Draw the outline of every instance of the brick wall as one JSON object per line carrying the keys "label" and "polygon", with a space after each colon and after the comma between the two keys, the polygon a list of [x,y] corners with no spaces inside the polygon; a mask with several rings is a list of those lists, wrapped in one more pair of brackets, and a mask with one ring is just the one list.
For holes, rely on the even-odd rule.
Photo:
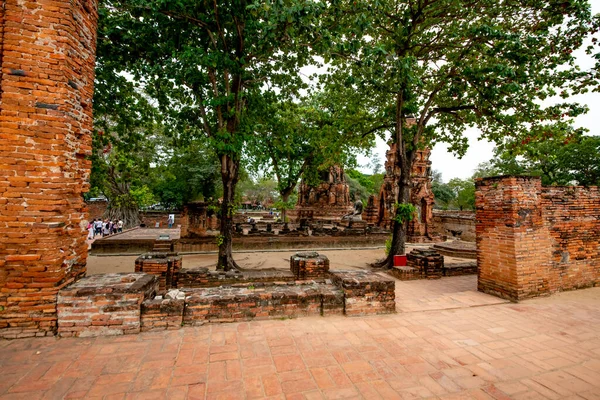
{"label": "brick wall", "polygon": [[139,333],[141,329],[141,307],[143,300],[152,299],[158,290],[158,281],[155,276],[141,273],[114,273],[112,274],[94,275],[80,280],[74,284],[61,290],[58,295],[58,334],[63,337],[85,337],[132,334]]}
{"label": "brick wall", "polygon": [[88,214],[90,219],[103,218],[103,216],[106,211],[108,206],[108,202],[106,201],[95,201],[91,202],[87,202]]}
{"label": "brick wall", "polygon": [[433,216],[431,224],[431,231],[443,235],[450,237],[454,236],[458,237],[462,240],[473,242],[475,241],[475,212],[469,211],[441,210],[433,210]]}
{"label": "brick wall", "polygon": [[519,300],[560,291],[592,286],[600,284],[600,196],[598,188],[568,187],[542,187],[540,178],[524,177],[496,177],[476,180],[476,208],[477,254],[479,273],[478,290],[514,300]]}
{"label": "brick wall", "polygon": [[144,211],[139,214],[140,218],[140,222],[144,224],[149,228],[154,228],[157,221],[160,225],[159,228],[168,228],[168,218],[169,214],[174,214],[175,218],[174,227],[178,225],[182,224],[182,220],[181,213],[174,211]]}
{"label": "brick wall", "polygon": [[92,102],[94,72],[97,12],[96,0],[54,0],[50,1],[16,1],[2,2],[0,63],[2,72],[0,88],[0,336],[9,338],[51,334],[56,330],[56,295],[58,290],[84,274],[87,254],[86,235],[87,215],[82,193],[88,190],[90,163],[86,158],[91,152]]}

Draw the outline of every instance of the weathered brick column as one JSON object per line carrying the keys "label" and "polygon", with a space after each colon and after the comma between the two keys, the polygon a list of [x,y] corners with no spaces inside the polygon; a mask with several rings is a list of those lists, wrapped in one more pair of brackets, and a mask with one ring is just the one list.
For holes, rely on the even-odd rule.
{"label": "weathered brick column", "polygon": [[92,106],[97,15],[97,0],[3,1],[0,12],[0,61],[2,74],[0,78],[0,337],[12,338],[53,334],[56,329],[56,294],[59,289],[72,282],[85,272],[87,249],[85,241],[86,210],[82,195],[88,188],[90,161],[86,159],[91,150]]}
{"label": "weathered brick column", "polygon": [[551,257],[552,246],[548,231],[544,224],[541,202],[541,179],[532,177],[515,177],[510,176],[480,179],[476,180],[476,233],[478,272],[478,290],[513,300],[519,300],[530,296],[530,292],[544,293],[544,278],[537,281],[530,279],[542,268],[548,268],[548,263]]}

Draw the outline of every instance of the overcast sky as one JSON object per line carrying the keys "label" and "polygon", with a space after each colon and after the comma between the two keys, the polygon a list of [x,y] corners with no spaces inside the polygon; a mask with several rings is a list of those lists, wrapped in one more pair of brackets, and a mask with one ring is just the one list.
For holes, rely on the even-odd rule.
{"label": "overcast sky", "polygon": [[[463,159],[458,159],[451,153],[447,151],[447,145],[441,143],[434,146],[431,153],[432,169],[440,171],[445,182],[456,177],[463,179],[472,176],[474,169],[481,163],[490,160],[493,155],[494,144],[486,141],[478,141],[479,131],[475,129],[468,129],[465,133],[469,140],[469,148]],[[588,105],[590,111],[585,115],[576,118],[576,126],[588,128],[590,134],[600,135],[598,124],[600,112],[600,93],[589,93],[571,98],[580,103]],[[593,60],[582,51],[577,55],[579,64],[583,69],[589,69],[593,64]],[[388,146],[383,140],[378,139],[377,148],[373,150],[373,154],[378,154],[383,164]],[[593,14],[600,13],[600,0],[590,0]],[[359,156],[359,164],[364,165],[369,164],[369,158]],[[361,168],[365,172],[371,173],[370,168]]]}

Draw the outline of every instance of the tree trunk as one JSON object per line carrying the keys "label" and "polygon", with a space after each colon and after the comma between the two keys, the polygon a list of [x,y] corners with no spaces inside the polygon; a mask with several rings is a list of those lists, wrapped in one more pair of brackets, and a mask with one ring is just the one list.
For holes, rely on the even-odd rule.
{"label": "tree trunk", "polygon": [[217,269],[226,271],[239,268],[237,264],[233,259],[232,254],[232,242],[234,206],[234,201],[235,189],[238,179],[239,162],[224,154],[221,158],[221,171],[223,187],[223,201],[221,207],[219,246]]}
{"label": "tree trunk", "polygon": [[290,194],[291,193],[281,193],[282,203],[283,201],[284,205],[282,208],[282,220],[285,225],[287,222],[287,204]]}
{"label": "tree trunk", "polygon": [[123,227],[126,229],[138,226],[140,225],[139,209],[136,204],[136,206],[120,207],[114,206],[109,206],[104,214],[103,218],[108,219],[114,221],[123,220]]}
{"label": "tree trunk", "polygon": [[[410,200],[410,184],[413,160],[415,152],[415,148],[407,152],[403,134],[403,127],[404,119],[402,112],[404,101],[401,91],[397,96],[396,103],[396,120],[395,133],[396,153],[394,171],[397,166],[400,170],[400,175],[398,181],[398,194],[396,200],[397,204],[408,203]],[[407,235],[408,221],[398,222],[397,218],[399,214],[398,208],[396,208],[394,217],[392,233],[392,241],[390,251],[385,259],[371,265],[374,267],[381,268],[392,268],[394,255],[401,255],[405,253],[405,246]]]}

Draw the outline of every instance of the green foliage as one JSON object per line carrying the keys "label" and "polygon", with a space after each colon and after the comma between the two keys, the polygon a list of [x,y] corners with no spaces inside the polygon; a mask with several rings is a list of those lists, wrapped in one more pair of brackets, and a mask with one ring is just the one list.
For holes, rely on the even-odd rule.
{"label": "green foliage", "polygon": [[249,201],[264,204],[270,204],[277,200],[278,196],[277,187],[277,182],[269,178],[260,177],[255,181],[249,176],[242,180],[241,180],[237,187],[237,191],[240,196],[240,200],[244,198]]}
{"label": "green foliage", "polygon": [[410,221],[414,218],[414,214],[416,210],[416,208],[413,204],[409,203],[395,203],[394,206],[395,210],[395,214],[394,219],[397,223],[402,224],[406,222]]}
{"label": "green foliage", "polygon": [[378,195],[384,178],[384,174],[373,174],[371,175],[362,173],[354,169],[350,169],[346,171],[347,176],[347,180],[349,183],[351,197],[356,198],[358,197],[353,193],[358,193],[361,200],[366,201],[370,195]]}
{"label": "green foliage", "polygon": [[282,210],[289,210],[294,208],[296,203],[297,203],[297,197],[293,194],[287,201],[279,200],[274,203],[274,207],[277,209]]}
{"label": "green foliage", "polygon": [[447,185],[451,189],[454,194],[454,198],[452,199],[451,204],[453,208],[457,208],[460,210],[475,210],[475,187],[473,179],[464,179],[454,178],[449,181]]}
{"label": "green foliage", "polygon": [[178,146],[175,141],[164,138],[162,145],[163,152],[160,157],[156,160],[155,167],[151,169],[151,188],[162,205],[168,208],[180,208],[188,202],[213,198],[218,198],[222,192],[219,171],[219,163],[212,151],[199,141],[193,141],[189,143],[183,143]]}
{"label": "green foliage", "polygon": [[145,185],[137,188],[133,188],[130,190],[130,194],[133,199],[137,205],[137,206],[142,208],[147,207],[155,203],[155,199],[153,194],[149,187]]}
{"label": "green foliage", "polygon": [[585,136],[573,131],[571,135],[564,135],[559,138],[548,138],[543,141],[533,141],[515,144],[509,143],[495,149],[495,156],[491,161],[479,166],[476,175],[481,176],[504,175],[521,175],[540,176],[544,185],[583,185],[587,186],[600,185],[600,136]]}
{"label": "green foliage", "polygon": [[455,195],[451,188],[445,183],[442,181],[440,172],[434,170],[432,174],[432,190],[436,204],[443,209],[447,209],[451,202],[455,197]]}
{"label": "green foliage", "polygon": [[[549,105],[544,100],[559,94],[565,99],[578,90],[582,75],[576,66],[573,51],[581,47],[585,36],[596,27],[592,19],[588,1],[567,2],[506,0],[500,3],[495,0],[468,2],[461,0],[417,1],[354,1],[341,3],[335,16],[330,16],[342,29],[333,39],[333,49],[322,54],[332,66],[327,82],[341,93],[340,103],[353,110],[353,114],[363,119],[363,125],[370,125],[368,132],[393,131],[392,140],[399,144],[395,161],[402,172],[398,182],[400,197],[398,202],[408,202],[409,170],[419,146],[440,142],[447,142],[450,150],[460,155],[465,153],[468,142],[464,134],[466,128],[476,126],[481,129],[483,138],[499,143],[509,138],[520,140],[560,131],[577,116],[585,112],[587,108],[566,101]],[[402,235],[395,234],[393,248],[403,250]],[[415,117],[415,125],[406,124],[405,118],[411,115]],[[348,128],[357,122],[352,116],[348,116]]]}

